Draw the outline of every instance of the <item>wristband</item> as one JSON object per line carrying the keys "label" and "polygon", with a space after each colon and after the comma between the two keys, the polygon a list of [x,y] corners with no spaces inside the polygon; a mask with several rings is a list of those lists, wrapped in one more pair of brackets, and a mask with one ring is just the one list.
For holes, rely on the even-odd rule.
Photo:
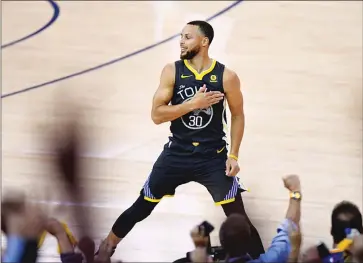
{"label": "wristband", "polygon": [[234,159],[234,160],[238,161],[238,157],[232,154],[228,154],[230,155],[227,157]]}

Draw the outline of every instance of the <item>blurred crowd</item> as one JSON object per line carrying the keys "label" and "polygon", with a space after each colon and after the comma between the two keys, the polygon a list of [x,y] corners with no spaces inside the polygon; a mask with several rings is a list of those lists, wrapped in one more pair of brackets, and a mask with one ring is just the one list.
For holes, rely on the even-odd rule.
{"label": "blurred crowd", "polygon": [[[206,221],[197,225],[191,230],[190,235],[196,248],[192,251],[186,252],[186,256],[175,261],[179,263],[184,262],[229,262],[233,263],[254,262],[290,262],[324,262],[328,263],[348,262],[363,263],[363,232],[362,215],[357,206],[351,202],[343,201],[336,205],[331,214],[331,230],[332,244],[319,243],[301,252],[302,238],[303,234],[300,227],[301,207],[304,198],[299,176],[295,175],[290,175],[283,178],[282,183],[290,195],[285,217],[281,221],[276,234],[268,248],[258,258],[253,258],[248,254],[251,236],[250,225],[245,217],[239,214],[232,214],[220,225],[219,236],[221,246],[211,247],[210,234],[214,227]],[[64,223],[54,218],[49,218],[45,212],[37,205],[26,200],[25,196],[13,193],[2,198],[1,217],[1,229],[7,240],[6,246],[2,252],[2,263],[28,263],[37,262],[39,250],[47,233],[56,238],[61,262],[68,263],[94,262],[100,263],[111,262],[113,248],[108,246],[107,242],[103,242],[96,249],[91,233],[87,232],[87,227],[80,231],[79,237],[75,237]],[[69,197],[76,202],[82,200],[82,193],[80,189],[79,168],[79,157],[78,152],[80,140],[76,132],[76,126],[72,125],[64,129],[66,137],[52,145],[57,153],[55,161],[61,180],[65,183]],[[80,226],[86,226],[90,218],[83,212],[74,211],[74,216]]]}

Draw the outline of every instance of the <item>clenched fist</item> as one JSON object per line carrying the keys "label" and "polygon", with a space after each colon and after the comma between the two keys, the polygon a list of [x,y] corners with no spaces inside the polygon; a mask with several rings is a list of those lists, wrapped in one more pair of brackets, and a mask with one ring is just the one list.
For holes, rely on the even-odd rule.
{"label": "clenched fist", "polygon": [[226,175],[232,177],[236,176],[240,170],[239,164],[238,164],[237,160],[234,159],[230,157],[229,156],[226,162]]}
{"label": "clenched fist", "polygon": [[301,191],[300,179],[299,178],[297,175],[289,175],[283,178],[284,185],[288,190],[292,192],[297,191]]}
{"label": "clenched fist", "polygon": [[194,243],[196,247],[207,247],[209,240],[209,236],[205,236],[205,230],[203,226],[197,226],[193,228],[190,234],[192,238],[193,242]]}

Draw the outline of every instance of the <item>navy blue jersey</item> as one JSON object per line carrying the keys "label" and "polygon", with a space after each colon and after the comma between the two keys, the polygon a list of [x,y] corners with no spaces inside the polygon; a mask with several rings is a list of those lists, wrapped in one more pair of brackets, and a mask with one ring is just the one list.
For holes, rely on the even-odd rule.
{"label": "navy blue jersey", "polygon": [[[171,122],[170,130],[173,138],[183,142],[197,144],[202,143],[215,144],[219,145],[223,143],[226,135],[224,130],[227,125],[225,107],[225,98],[218,103],[206,109],[197,109]],[[223,84],[223,75],[225,67],[224,65],[214,60],[210,68],[200,73],[199,73],[188,64],[187,60],[180,60],[175,62],[176,72],[173,96],[171,102],[172,105],[181,104],[190,100],[203,85],[206,84],[207,92],[212,91],[219,91],[224,93]]]}

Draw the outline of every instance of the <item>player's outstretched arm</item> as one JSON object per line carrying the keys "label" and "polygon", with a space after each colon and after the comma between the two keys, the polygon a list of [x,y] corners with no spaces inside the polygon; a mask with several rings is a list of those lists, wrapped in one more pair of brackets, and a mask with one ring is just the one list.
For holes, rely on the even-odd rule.
{"label": "player's outstretched arm", "polygon": [[240,87],[240,82],[239,78],[235,72],[226,68],[223,79],[223,84],[227,101],[231,114],[231,143],[230,154],[238,157],[240,145],[244,134],[245,121],[243,105],[243,96]]}
{"label": "player's outstretched arm", "polygon": [[193,110],[194,110],[192,104],[187,102],[179,105],[168,105],[172,99],[175,80],[175,63],[170,63],[165,66],[162,71],[160,79],[160,83],[158,88],[154,95],[153,99],[151,115],[152,120],[156,124],[160,124],[166,122],[171,121],[180,117]]}

